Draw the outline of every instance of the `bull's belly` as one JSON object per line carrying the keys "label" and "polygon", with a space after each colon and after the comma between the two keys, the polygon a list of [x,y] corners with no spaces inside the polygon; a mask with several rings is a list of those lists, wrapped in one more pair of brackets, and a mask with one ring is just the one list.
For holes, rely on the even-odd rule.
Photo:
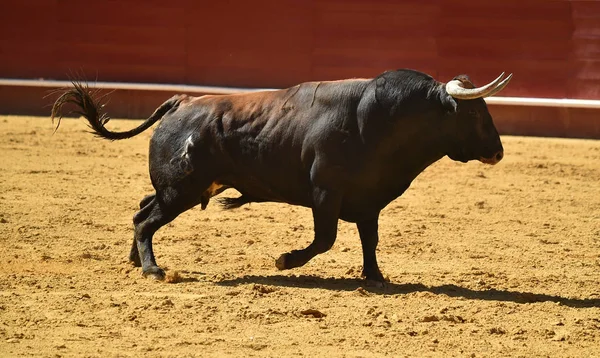
{"label": "bull's belly", "polygon": [[[230,176],[219,180],[213,183],[208,190],[211,192],[210,196],[217,195],[225,188],[233,188],[239,191],[247,202],[276,202],[312,208],[313,205],[311,185],[294,183],[283,186],[279,183],[276,184],[259,181],[247,180],[247,177],[242,179]],[[403,191],[380,191],[376,193],[371,193],[364,191],[359,194],[355,191],[346,192],[342,201],[339,214],[339,218],[345,221],[354,223],[375,218],[383,208],[384,208],[393,200],[400,196],[404,192]]]}
{"label": "bull's belly", "polygon": [[215,182],[219,185],[224,185],[235,189],[243,195],[256,201],[269,202],[280,202],[309,207],[312,205],[311,192],[309,185],[290,178],[279,180],[267,180],[251,175],[237,174],[239,175],[228,175],[221,178]]}
{"label": "bull's belly", "polygon": [[388,204],[402,195],[410,187],[410,181],[404,181],[387,185],[383,184],[377,185],[367,185],[354,187],[346,191],[343,197],[343,201],[340,211],[340,219],[351,222],[358,222],[376,217]]}

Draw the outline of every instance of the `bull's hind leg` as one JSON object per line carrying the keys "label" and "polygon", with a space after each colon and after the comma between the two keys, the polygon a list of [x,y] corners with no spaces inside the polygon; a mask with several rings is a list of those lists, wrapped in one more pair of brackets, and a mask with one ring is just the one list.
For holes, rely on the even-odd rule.
{"label": "bull's hind leg", "polygon": [[202,192],[197,190],[198,186],[188,184],[174,187],[168,187],[158,191],[155,197],[144,204],[146,204],[134,217],[134,241],[137,248],[138,256],[142,269],[143,276],[159,280],[165,279],[165,272],[156,263],[152,245],[152,239],[155,232],[163,226],[175,219],[178,215],[200,203]]}
{"label": "bull's hind leg", "polygon": [[[140,211],[135,215],[133,220],[135,225],[140,222],[144,220],[148,215],[151,208],[151,204],[154,200],[157,194],[152,194],[145,197],[141,200],[139,205]],[[129,256],[129,260],[133,263],[135,267],[142,267],[141,262],[137,246],[137,242],[134,236]],[[143,209],[148,208],[145,210]]]}
{"label": "bull's hind leg", "polygon": [[318,190],[315,195],[315,202],[312,210],[313,213],[315,238],[309,246],[304,249],[292,251],[281,255],[276,261],[276,267],[281,270],[302,266],[315,256],[329,250],[334,244],[337,234],[337,226],[341,201],[341,197],[335,193],[327,192],[329,191]]}

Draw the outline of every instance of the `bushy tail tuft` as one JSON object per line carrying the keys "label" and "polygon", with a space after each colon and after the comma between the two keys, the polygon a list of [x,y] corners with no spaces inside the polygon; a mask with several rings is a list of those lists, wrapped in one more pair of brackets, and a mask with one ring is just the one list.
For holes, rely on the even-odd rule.
{"label": "bushy tail tuft", "polygon": [[65,90],[56,100],[52,108],[51,117],[53,124],[56,117],[57,121],[55,132],[59,128],[63,115],[62,111],[64,105],[69,103],[74,105],[76,109],[69,111],[67,115],[76,114],[85,117],[96,134],[102,136],[102,132],[107,130],[103,126],[111,119],[105,114],[100,113],[105,104],[100,101],[107,95],[95,100],[96,91],[92,92],[87,84],[77,81],[72,81],[73,87]]}
{"label": "bushy tail tuft", "polygon": [[55,132],[59,128],[61,120],[63,116],[63,106],[67,104],[73,104],[76,108],[67,114],[76,114],[84,117],[93,131],[95,135],[111,140],[116,140],[130,138],[142,132],[151,126],[170,110],[178,107],[185,95],[176,95],[169,99],[156,109],[154,113],[139,126],[131,130],[123,132],[112,132],[105,128],[106,123],[111,119],[102,111],[106,103],[103,101],[109,93],[97,98],[99,89],[91,90],[87,84],[81,81],[72,81],[73,87],[65,90],[57,99],[52,108],[51,117],[54,124],[54,118],[58,118]]}
{"label": "bushy tail tuft", "polygon": [[235,209],[240,207],[248,203],[255,202],[260,202],[263,200],[247,197],[249,196],[243,195],[241,196],[236,198],[226,197],[222,198],[218,198],[217,201],[221,204],[223,208],[227,210],[231,209]]}

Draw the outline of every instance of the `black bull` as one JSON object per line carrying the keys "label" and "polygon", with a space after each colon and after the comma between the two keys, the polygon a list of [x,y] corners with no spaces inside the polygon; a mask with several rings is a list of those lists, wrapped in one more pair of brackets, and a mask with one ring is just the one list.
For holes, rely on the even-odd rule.
{"label": "black bull", "polygon": [[[69,102],[76,104],[97,135],[112,140],[129,138],[140,133],[161,119],[150,141],[149,158],[150,177],[156,192],[144,198],[133,220],[135,226],[130,258],[137,267],[141,266],[144,276],[162,280],[166,274],[156,263],[152,247],[152,238],[155,232],[183,212],[199,204],[205,208],[210,198],[229,188],[236,188],[242,195],[238,198],[223,199],[226,208],[234,208],[250,202],[282,202],[311,208],[314,220],[314,240],[308,247],[282,254],[275,262],[277,269],[289,269],[306,264],[311,258],[330,249],[336,240],[338,219],[357,223],[363,251],[363,276],[369,280],[384,281],[376,260],[379,213],[386,205],[401,195],[424,169],[444,156],[463,162],[474,160],[495,164],[503,157],[503,149],[499,136],[482,97],[498,92],[506,85],[511,76],[498,85],[499,79],[485,87],[475,88],[467,76],[459,76],[445,85],[422,73],[409,70],[384,72],[376,78],[304,83],[288,89],[241,94],[197,97],[177,95],[166,101],[141,126],[126,132],[112,132],[104,127],[109,118],[100,113],[101,105],[90,93],[88,87],[77,82],[55,102],[51,118],[60,117],[62,105]],[[460,91],[481,91],[476,94],[450,91],[451,82]]]}

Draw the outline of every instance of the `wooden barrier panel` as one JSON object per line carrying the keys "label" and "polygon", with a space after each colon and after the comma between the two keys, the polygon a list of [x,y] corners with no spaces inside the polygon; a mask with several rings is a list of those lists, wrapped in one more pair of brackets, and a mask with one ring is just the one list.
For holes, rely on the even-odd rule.
{"label": "wooden barrier panel", "polygon": [[375,76],[385,70],[405,67],[424,71],[444,82],[461,73],[468,73],[477,84],[489,81],[502,71],[514,72],[514,80],[502,95],[509,96],[594,99],[600,97],[600,1],[505,0],[501,1],[441,0],[372,1],[368,0],[234,0],[230,1],[156,0],[3,0],[0,4],[0,77],[66,79],[70,71],[84,71],[88,77],[106,81],[122,81],[195,84],[246,87],[287,87],[303,81]]}
{"label": "wooden barrier panel", "polygon": [[[255,0],[207,1],[185,0],[1,0],[0,5],[0,78],[47,79],[68,79],[70,74],[85,73],[88,80],[280,88],[306,81],[375,76],[388,69],[413,68],[430,74],[440,81],[445,81],[466,72],[476,84],[486,83],[503,71],[514,73],[514,79],[501,96],[555,98],[600,99],[600,1],[574,0],[513,0],[491,1],[451,0]],[[500,132],[507,134],[600,138],[599,109],[490,105]],[[44,98],[47,88],[0,86],[0,113],[14,113],[48,115],[52,99]],[[112,97],[109,110],[114,117],[144,118],[173,93],[162,91],[118,90]]]}

